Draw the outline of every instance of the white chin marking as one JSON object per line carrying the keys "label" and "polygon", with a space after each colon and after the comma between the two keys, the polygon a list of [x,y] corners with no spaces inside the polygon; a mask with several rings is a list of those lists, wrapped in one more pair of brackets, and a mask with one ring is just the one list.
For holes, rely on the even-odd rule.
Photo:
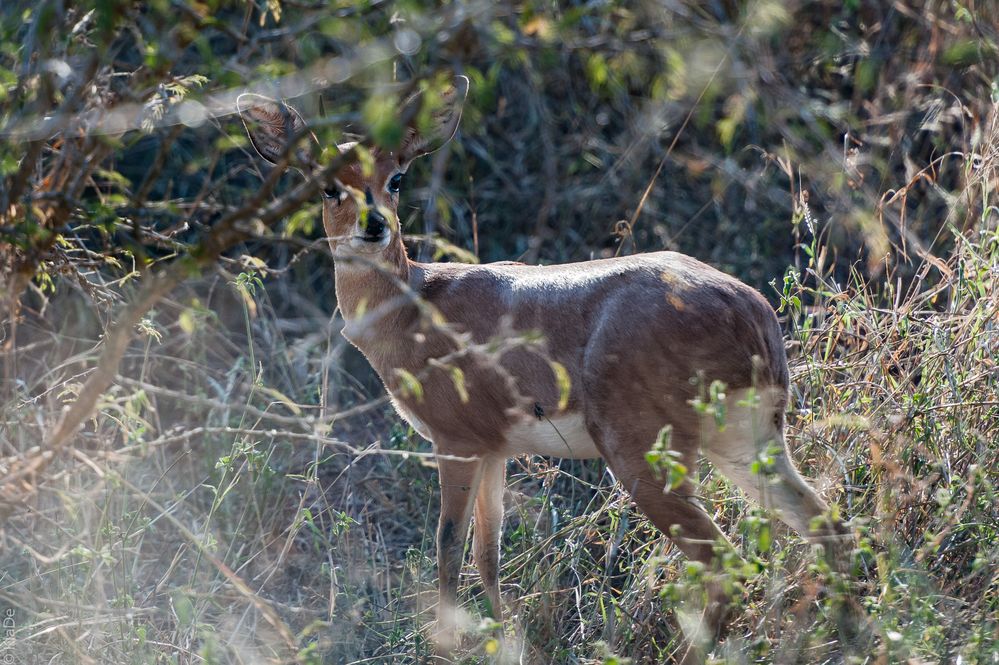
{"label": "white chin marking", "polygon": [[379,253],[388,247],[391,241],[391,234],[386,234],[382,239],[376,242],[368,241],[356,236],[352,237],[348,240],[339,244],[334,255],[345,255],[368,254]]}

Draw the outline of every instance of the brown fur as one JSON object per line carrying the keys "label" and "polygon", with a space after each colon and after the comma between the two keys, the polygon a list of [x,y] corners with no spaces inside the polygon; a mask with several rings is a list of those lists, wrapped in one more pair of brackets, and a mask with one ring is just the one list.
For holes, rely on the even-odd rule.
{"label": "brown fur", "polygon": [[[410,261],[398,236],[377,265],[337,270],[336,293],[347,320],[346,334],[362,351],[399,401],[428,427],[441,452],[454,455],[500,453],[504,432],[519,419],[535,417],[533,405],[538,403],[546,414],[556,414],[560,393],[548,359],[561,363],[568,370],[571,389],[568,411],[584,411],[609,401],[617,411],[643,419],[654,414],[659,428],[669,422],[695,427],[696,415],[688,403],[698,393],[690,378],[724,381],[731,389],[746,388],[756,385],[788,389],[783,347],[767,338],[781,333],[772,309],[755,290],[688,257],[668,252],[558,266],[423,264]],[[467,335],[470,349],[450,362],[463,370],[469,399],[464,405],[449,373],[443,369],[427,370],[432,359],[440,359],[461,349],[454,333]],[[539,333],[543,343],[491,354],[476,347],[486,345],[503,330],[510,335]],[[398,284],[406,284],[412,292],[442,314],[449,330],[437,330],[414,302],[401,294]],[[421,377],[423,399],[398,395],[397,368]],[[350,322],[360,300],[367,304],[362,329]],[[671,287],[662,274],[683,279],[683,288]],[[683,309],[677,308],[670,298],[682,299]]]}

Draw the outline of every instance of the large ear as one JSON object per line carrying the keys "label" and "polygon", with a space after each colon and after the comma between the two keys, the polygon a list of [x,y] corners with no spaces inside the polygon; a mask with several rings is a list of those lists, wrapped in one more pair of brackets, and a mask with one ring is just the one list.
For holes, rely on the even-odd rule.
{"label": "large ear", "polygon": [[260,156],[269,163],[276,164],[287,154],[290,142],[301,139],[301,145],[296,150],[294,155],[299,165],[311,168],[315,167],[320,147],[318,140],[312,132],[308,130],[305,120],[295,109],[288,105],[254,93],[243,93],[236,100],[237,109],[253,145]]}
{"label": "large ear", "polygon": [[[398,153],[400,168],[405,171],[413,159],[434,152],[442,147],[454,137],[461,117],[463,105],[467,95],[470,80],[464,76],[456,76],[451,87],[444,92],[441,99],[431,107],[429,125],[423,133],[413,126],[408,128]],[[404,104],[402,118],[410,117],[415,124],[417,112],[424,102],[421,93],[417,93]]]}

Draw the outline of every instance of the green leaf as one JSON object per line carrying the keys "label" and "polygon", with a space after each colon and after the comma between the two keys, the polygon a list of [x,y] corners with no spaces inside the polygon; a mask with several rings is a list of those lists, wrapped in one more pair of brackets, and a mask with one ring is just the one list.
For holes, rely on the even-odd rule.
{"label": "green leaf", "polygon": [[393,148],[401,143],[403,136],[403,128],[397,116],[399,104],[394,95],[384,94],[377,94],[370,97],[365,103],[362,110],[362,116],[371,133],[371,137],[377,145]]}
{"label": "green leaf", "polygon": [[195,611],[194,605],[188,596],[178,591],[172,595],[172,603],[174,611],[181,626],[189,626],[193,623]]}
{"label": "green leaf", "polygon": [[957,43],[946,49],[941,56],[941,62],[946,65],[955,66],[968,66],[974,64],[980,60],[982,55],[981,51],[982,43],[978,40],[965,40]]}
{"label": "green leaf", "polygon": [[606,59],[599,53],[594,53],[587,60],[586,67],[587,77],[592,87],[597,90],[601,89],[607,84],[609,77],[609,71]]}
{"label": "green leaf", "polygon": [[465,381],[465,376],[462,369],[456,366],[450,366],[449,371],[456,390],[462,403],[468,403],[469,399],[469,395]]}
{"label": "green leaf", "polygon": [[317,206],[307,206],[293,213],[285,223],[282,236],[286,237],[290,237],[301,234],[306,235],[311,235],[315,227],[315,222],[319,214],[317,210]]}
{"label": "green leaf", "polygon": [[731,150],[732,144],[734,140],[735,133],[739,126],[740,122],[737,118],[721,118],[716,125],[716,131],[720,141],[726,150]]}
{"label": "green leaf", "polygon": [[183,332],[189,335],[193,334],[197,328],[193,310],[189,308],[181,312],[178,318],[178,323]]}
{"label": "green leaf", "polygon": [[556,382],[559,392],[558,411],[564,411],[568,406],[571,388],[571,380],[568,372],[564,366],[556,361],[550,361],[549,364],[555,375]]}
{"label": "green leaf", "polygon": [[13,154],[5,154],[0,157],[0,177],[8,176],[16,172],[19,167],[19,161]]}
{"label": "green leaf", "polygon": [[249,138],[241,131],[238,133],[227,134],[216,139],[215,144],[216,150],[223,151],[244,148],[249,146]]}
{"label": "green leaf", "polygon": [[399,388],[404,398],[413,398],[417,401],[422,401],[424,393],[422,385],[418,378],[410,372],[400,368],[396,368],[393,373],[399,382]]}
{"label": "green leaf", "polygon": [[770,525],[768,521],[763,521],[760,525],[759,531],[757,537],[757,546],[761,552],[766,552],[770,549],[772,541]]}

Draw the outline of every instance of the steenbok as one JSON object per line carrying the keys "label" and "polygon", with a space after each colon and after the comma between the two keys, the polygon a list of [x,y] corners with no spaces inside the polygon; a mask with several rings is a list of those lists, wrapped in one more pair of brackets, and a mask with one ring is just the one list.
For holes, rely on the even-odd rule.
{"label": "steenbok", "polygon": [[[781,329],[773,309],[756,290],[686,255],[664,252],[560,265],[421,263],[408,259],[397,217],[401,181],[412,160],[443,147],[456,132],[469,81],[458,76],[452,90],[436,106],[430,131],[408,130],[397,151],[373,149],[373,164],[345,166],[324,189],[323,220],[334,258],[336,299],[345,321],[343,335],[366,356],[383,381],[399,414],[435,446],[442,494],[437,544],[439,574],[438,641],[443,653],[454,647],[456,594],[467,531],[474,513],[473,554],[495,619],[502,617],[498,575],[506,460],[532,454],[572,458],[603,458],[643,512],[690,558],[711,565],[725,538],[702,506],[692,478],[666,480],[669,469],[650,464],[645,455],[657,441],[667,440],[672,459],[693,470],[702,451],[722,474],[804,536],[822,540],[845,531],[836,521],[816,520],[828,507],[797,472],[784,442],[784,418],[789,379]],[[271,164],[283,161],[295,141],[309,144],[295,153],[301,163],[315,165],[321,147],[299,113],[285,104],[252,94],[243,94],[237,105],[256,151]],[[691,406],[715,380],[725,383],[727,397],[708,414]],[[716,589],[704,620],[712,631],[722,622],[721,597]],[[750,472],[764,453],[769,460],[764,474]]]}

